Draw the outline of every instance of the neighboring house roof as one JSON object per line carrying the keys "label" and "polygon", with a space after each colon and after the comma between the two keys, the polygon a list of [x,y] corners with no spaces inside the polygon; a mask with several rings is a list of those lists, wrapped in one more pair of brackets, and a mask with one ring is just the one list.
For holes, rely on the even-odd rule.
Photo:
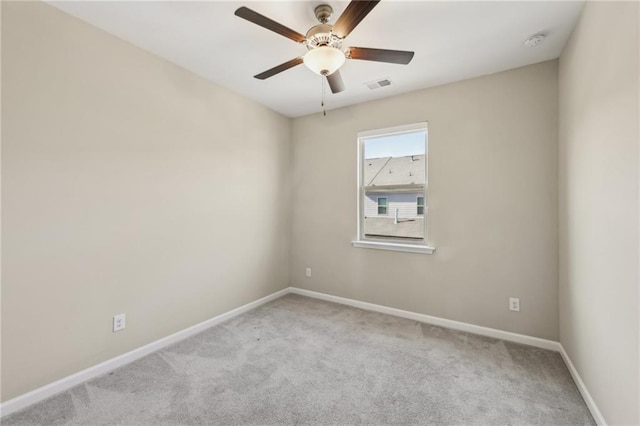
{"label": "neighboring house roof", "polygon": [[364,159],[364,165],[363,178],[364,186],[388,186],[411,185],[421,185],[425,184],[425,154],[400,157],[388,157],[368,159]]}

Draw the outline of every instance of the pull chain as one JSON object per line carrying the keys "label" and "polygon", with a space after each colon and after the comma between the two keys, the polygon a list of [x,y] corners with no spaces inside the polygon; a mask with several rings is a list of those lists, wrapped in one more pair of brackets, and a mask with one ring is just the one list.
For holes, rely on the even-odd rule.
{"label": "pull chain", "polygon": [[326,109],[324,108],[325,104],[325,82],[326,78],[323,76],[321,76],[322,81],[321,98],[321,104],[323,115],[324,116],[326,116]]}

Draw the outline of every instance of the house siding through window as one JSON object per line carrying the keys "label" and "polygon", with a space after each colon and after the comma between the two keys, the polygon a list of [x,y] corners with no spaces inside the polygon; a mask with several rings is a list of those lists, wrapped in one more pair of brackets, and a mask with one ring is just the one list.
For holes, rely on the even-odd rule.
{"label": "house siding through window", "polygon": [[[398,211],[398,219],[409,219],[421,217],[417,213],[417,197],[423,196],[423,192],[401,193],[374,193],[368,192],[364,198],[364,217],[376,217],[380,216],[391,217],[395,217],[396,208]],[[387,198],[387,215],[378,215],[378,197],[383,197]]]}

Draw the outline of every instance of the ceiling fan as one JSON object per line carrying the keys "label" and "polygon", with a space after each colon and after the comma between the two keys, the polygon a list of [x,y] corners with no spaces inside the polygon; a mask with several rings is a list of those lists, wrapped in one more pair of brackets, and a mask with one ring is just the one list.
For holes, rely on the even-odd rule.
{"label": "ceiling fan", "polygon": [[333,12],[332,7],[326,4],[321,4],[314,9],[315,15],[320,23],[312,27],[303,35],[244,6],[237,9],[234,14],[240,17],[306,46],[308,50],[304,55],[295,58],[254,76],[255,78],[263,80],[303,63],[314,72],[326,77],[332,93],[338,93],[346,89],[339,71],[346,59],[364,60],[400,64],[409,64],[415,52],[357,47],[342,48],[343,41],[377,4],[381,0],[369,1],[352,0],[333,25],[328,23]]}

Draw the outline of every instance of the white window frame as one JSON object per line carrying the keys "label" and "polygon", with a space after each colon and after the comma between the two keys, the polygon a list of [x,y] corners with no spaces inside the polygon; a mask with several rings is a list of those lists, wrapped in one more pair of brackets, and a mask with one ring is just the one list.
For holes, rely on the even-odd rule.
{"label": "white window frame", "polygon": [[384,212],[383,216],[388,216],[389,214],[389,202],[388,197],[385,196],[385,197],[378,196],[376,200],[377,208],[377,216],[381,216],[380,211],[380,199],[384,199],[386,200],[385,209],[385,214]]}
{"label": "white window frame", "polygon": [[[425,131],[426,142],[426,148],[428,147],[428,122],[420,122],[412,124],[373,130],[359,132],[357,137],[357,237],[352,243],[353,247],[416,253],[427,254],[433,254],[436,248],[428,243],[428,214],[423,214],[424,227],[423,240],[419,242],[407,242],[399,240],[385,240],[369,238],[365,238],[364,233],[364,189],[362,184],[364,169],[364,143],[367,139],[406,133],[421,131]],[[425,181],[423,197],[426,202],[428,189],[428,166],[425,164]],[[429,156],[427,148],[425,151],[425,162],[428,163]],[[389,208],[387,201],[387,213]],[[426,204],[424,209],[426,213]]]}

